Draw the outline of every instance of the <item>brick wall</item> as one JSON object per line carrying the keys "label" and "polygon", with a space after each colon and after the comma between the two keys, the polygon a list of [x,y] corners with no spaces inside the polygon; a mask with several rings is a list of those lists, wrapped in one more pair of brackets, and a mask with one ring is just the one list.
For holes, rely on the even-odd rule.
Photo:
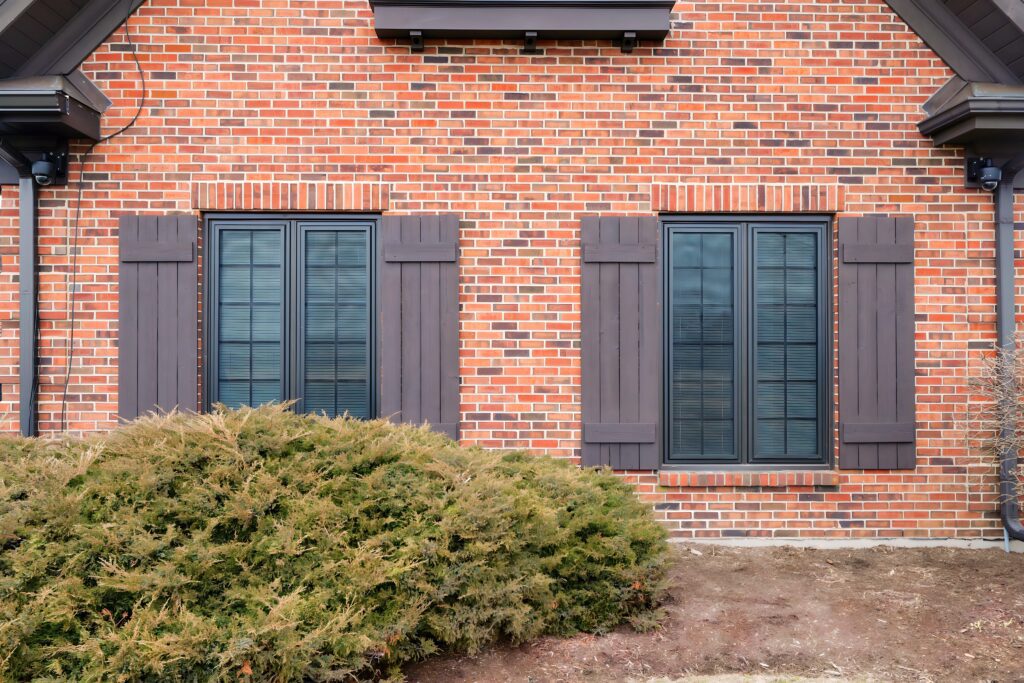
{"label": "brick wall", "polygon": [[[972,536],[997,534],[995,475],[982,458],[966,451],[959,421],[966,411],[966,376],[994,337],[994,238],[990,196],[963,188],[958,150],[936,150],[915,131],[922,104],[952,74],[880,0],[676,3],[670,38],[627,55],[605,42],[542,42],[543,55],[522,55],[514,42],[429,42],[424,54],[411,54],[406,44],[375,39],[367,0],[277,0],[273,2],[149,0],[132,20],[149,87],[145,111],[132,131],[98,148],[85,170],[73,163],[72,179],[85,181],[78,261],[77,347],[68,394],[68,421],[73,431],[105,430],[116,424],[116,233],[118,213],[260,208],[407,212],[449,211],[461,214],[461,404],[465,441],[496,448],[526,448],[576,458],[580,435],[579,221],[584,214],[674,211],[828,211],[842,214],[909,212],[917,219],[917,336],[919,467],[912,473],[855,472],[786,478],[626,474],[677,535],[742,535]],[[58,427],[68,330],[69,214],[75,187],[41,190],[41,348],[40,425],[46,433]],[[17,203],[14,188],[4,188],[0,201],[0,372],[4,430],[17,426]],[[120,126],[133,114],[141,89],[121,30],[83,66],[115,104],[104,118],[105,132]]]}

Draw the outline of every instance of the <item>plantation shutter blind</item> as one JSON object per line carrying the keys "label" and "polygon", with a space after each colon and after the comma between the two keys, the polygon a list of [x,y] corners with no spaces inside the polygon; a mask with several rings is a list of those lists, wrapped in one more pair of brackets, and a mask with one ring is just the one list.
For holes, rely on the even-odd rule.
{"label": "plantation shutter blind", "polygon": [[458,336],[458,217],[453,215],[385,216],[381,225],[380,322],[380,414],[398,423],[429,424],[436,430],[457,440],[459,415]]}
{"label": "plantation shutter blind", "polygon": [[658,222],[656,217],[606,217],[584,217],[582,225],[582,395],[583,429],[582,460],[584,466],[609,466],[619,470],[657,469],[660,463],[660,423],[662,300],[659,271]]}
{"label": "plantation shutter blind", "polygon": [[915,465],[915,416],[913,220],[909,217],[867,216],[841,219],[838,227],[839,247],[839,466],[844,469],[913,469]]}
{"label": "plantation shutter blind", "polygon": [[129,215],[120,217],[119,236],[119,254],[118,415],[124,419],[131,419],[151,411],[196,410],[198,403],[198,267],[196,253],[198,226],[196,217],[187,215]]}

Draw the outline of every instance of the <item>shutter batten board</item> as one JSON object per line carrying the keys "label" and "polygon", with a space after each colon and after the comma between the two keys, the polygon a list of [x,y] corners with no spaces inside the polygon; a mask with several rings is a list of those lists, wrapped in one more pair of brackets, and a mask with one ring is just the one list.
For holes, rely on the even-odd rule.
{"label": "shutter batten board", "polygon": [[[138,415],[138,327],[139,317],[138,294],[138,266],[119,263],[118,312],[118,416],[127,419]],[[138,216],[122,216],[119,221],[119,244],[138,240]]]}
{"label": "shutter batten board", "polygon": [[661,292],[658,260],[659,224],[656,217],[605,217],[585,217],[582,222],[581,252],[582,270],[582,402],[584,429],[581,457],[585,466],[607,465],[620,470],[657,469],[660,464],[661,316]]}
{"label": "shutter batten board", "polygon": [[198,265],[194,249],[198,233],[198,219],[189,215],[129,215],[120,218],[118,374],[119,418],[130,419],[154,411],[164,412],[176,408],[195,411],[198,407]]}
{"label": "shutter batten board", "polygon": [[[636,349],[639,358],[640,340],[640,315],[639,300],[640,276],[638,267],[625,266],[620,268],[620,279],[619,346],[627,350]],[[619,394],[620,398],[619,419],[623,424],[632,426],[639,422],[640,375],[639,366],[635,369],[627,363],[619,365]],[[639,244],[639,217],[622,217],[619,223],[619,237],[624,251],[622,263],[634,263],[627,258],[638,252],[649,252],[650,260],[636,261],[636,263],[655,263],[655,244]],[[627,440],[622,441],[619,450],[619,466],[627,471],[639,469],[640,443],[654,443],[654,430],[630,435],[630,430],[624,430]]]}
{"label": "shutter batten board", "polygon": [[[387,245],[384,250],[384,262],[408,262],[417,263],[440,262],[457,262],[457,246],[453,244],[419,243],[412,243],[408,244],[397,244]],[[425,220],[430,217],[424,217]]]}
{"label": "shutter batten board", "polygon": [[[435,246],[440,240],[439,218],[435,216],[422,216],[421,221],[421,233],[426,244],[414,245],[425,256],[419,267],[421,280],[420,295],[421,364],[436,366],[437,371],[422,372],[420,382],[420,408],[423,415],[436,416],[432,423],[441,425],[440,394],[440,349],[440,263],[426,258],[426,252],[437,251],[430,248],[432,242]],[[446,251],[455,252],[455,244],[440,245]],[[455,259],[451,259],[448,263],[453,263]]]}
{"label": "shutter batten board", "polygon": [[913,245],[872,244],[844,244],[842,258],[845,263],[913,263]]}
{"label": "shutter batten board", "polygon": [[[621,444],[625,445],[652,444],[657,442],[657,425],[653,423],[642,424],[638,423],[597,423],[595,424],[584,424],[584,439],[585,443],[602,444]],[[622,469],[637,469],[637,467],[627,468]]]}
{"label": "shutter batten board", "polygon": [[[620,398],[619,393],[620,364],[623,353],[629,353],[630,349],[622,350],[619,344],[621,301],[621,292],[619,283],[620,265],[615,263],[604,263],[600,269],[599,289],[602,303],[600,322],[600,409],[598,421],[603,422],[619,423]],[[606,243],[616,243],[619,239],[619,220],[615,217],[602,217],[599,226],[599,239]],[[616,445],[601,444],[602,463],[612,464],[614,468],[618,463],[621,448]]]}
{"label": "shutter batten board", "polygon": [[913,423],[881,423],[877,424],[865,423],[854,424],[844,423],[842,438],[845,443],[866,443],[885,444],[912,443],[915,438],[915,427]]}
{"label": "shutter batten board", "polygon": [[167,243],[159,242],[155,244],[136,241],[128,241],[120,245],[120,257],[122,262],[181,262],[188,263],[193,261],[195,257],[195,240],[187,240],[179,243]]}
{"label": "shutter batten board", "polygon": [[844,469],[913,469],[915,465],[915,400],[913,266],[913,220],[908,217],[867,216],[840,219],[838,230],[840,252],[839,277],[839,405],[840,439],[839,466]]}
{"label": "shutter batten board", "polygon": [[[581,271],[581,408],[584,420],[591,419],[599,423],[600,415],[600,405],[599,386],[601,370],[600,355],[600,333],[601,299],[598,288],[601,266],[598,262],[589,262],[583,259]],[[586,252],[588,245],[599,243],[599,217],[586,217],[582,219],[581,232],[582,252]],[[584,441],[581,450],[581,458],[583,466],[601,466],[602,462],[600,445]]]}
{"label": "shutter batten board", "polygon": [[662,397],[664,376],[662,283],[661,260],[664,253],[661,249],[661,221],[654,216],[640,218],[640,230],[641,240],[654,244],[656,257],[653,263],[639,268],[638,308],[641,312],[639,359],[639,380],[641,388],[638,405],[638,420],[651,420],[656,426],[655,441],[652,445],[641,447],[639,469],[656,470],[662,463],[661,439]]}
{"label": "shutter batten board", "polygon": [[585,262],[610,263],[654,263],[656,259],[656,247],[652,244],[623,243],[624,244],[592,244],[584,245],[583,252],[583,258]]}
{"label": "shutter batten board", "polygon": [[397,422],[420,424],[427,422],[436,430],[457,439],[459,416],[458,336],[458,276],[457,263],[458,219],[455,215],[428,216],[385,216],[381,225],[380,324],[380,409],[382,416]]}

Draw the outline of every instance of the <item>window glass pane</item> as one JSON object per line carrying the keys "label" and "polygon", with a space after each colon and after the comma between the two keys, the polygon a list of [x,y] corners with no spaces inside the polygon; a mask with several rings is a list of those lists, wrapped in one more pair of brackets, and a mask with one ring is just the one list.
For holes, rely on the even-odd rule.
{"label": "window glass pane", "polygon": [[368,232],[364,230],[311,230],[304,231],[304,326],[303,333],[304,355],[304,408],[311,412],[323,413],[333,417],[347,412],[354,417],[366,418],[370,416],[369,373],[369,285]]}
{"label": "window glass pane", "polygon": [[282,355],[282,271],[283,233],[279,230],[226,229],[219,232],[219,241],[217,279],[218,288],[217,373],[216,399],[231,407],[259,404],[282,399],[281,371]]}
{"label": "window glass pane", "polygon": [[672,232],[670,248],[672,257],[670,317],[671,343],[671,451],[673,457],[691,460],[731,460],[737,457],[735,438],[735,303],[736,299],[734,263],[735,235],[729,232],[686,232]]}
{"label": "window glass pane", "polygon": [[754,297],[756,325],[754,383],[755,419],[753,459],[813,459],[819,456],[818,299],[818,235],[812,232],[783,232],[757,231],[754,235]]}

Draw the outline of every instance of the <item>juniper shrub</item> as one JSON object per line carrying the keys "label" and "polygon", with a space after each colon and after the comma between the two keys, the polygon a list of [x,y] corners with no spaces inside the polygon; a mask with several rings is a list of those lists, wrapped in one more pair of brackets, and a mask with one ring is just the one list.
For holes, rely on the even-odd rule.
{"label": "juniper shrub", "polygon": [[655,607],[667,549],[663,532],[625,484],[606,472],[582,471],[568,463],[521,453],[497,453],[461,447],[428,429],[297,414],[281,405],[143,418],[102,437],[53,441],[9,438],[0,443],[0,678],[7,680],[221,680],[326,681],[399,676],[401,664],[442,651],[474,651],[498,640],[523,641],[541,635],[604,630],[628,620],[641,620]]}

